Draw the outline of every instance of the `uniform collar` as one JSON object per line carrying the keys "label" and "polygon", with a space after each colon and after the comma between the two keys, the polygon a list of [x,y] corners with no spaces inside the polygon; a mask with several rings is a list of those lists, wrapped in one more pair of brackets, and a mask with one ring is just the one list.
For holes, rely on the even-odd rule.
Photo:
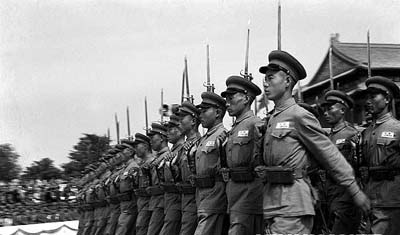
{"label": "uniform collar", "polygon": [[379,124],[378,125],[383,123],[389,120],[390,119],[392,119],[392,114],[393,113],[389,112],[380,117],[375,121],[375,124]]}
{"label": "uniform collar", "polygon": [[347,126],[349,125],[344,121],[342,121],[338,123],[332,128],[331,129],[331,133],[335,133],[341,130]]}
{"label": "uniform collar", "polygon": [[209,136],[216,132],[219,128],[223,126],[222,122],[218,124],[207,130],[207,133],[204,135],[208,137]]}
{"label": "uniform collar", "polygon": [[250,117],[254,116],[254,114],[252,110],[248,110],[248,111],[243,114],[243,115],[236,119],[232,126],[234,126],[238,124],[242,121]]}
{"label": "uniform collar", "polygon": [[292,106],[296,104],[296,103],[293,97],[290,98],[286,100],[278,106],[274,108],[274,112],[273,114],[274,116],[287,109]]}

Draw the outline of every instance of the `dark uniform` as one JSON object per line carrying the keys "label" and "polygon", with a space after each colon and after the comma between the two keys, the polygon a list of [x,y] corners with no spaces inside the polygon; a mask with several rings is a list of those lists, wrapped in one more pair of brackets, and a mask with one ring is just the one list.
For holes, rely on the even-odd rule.
{"label": "dark uniform", "polygon": [[102,234],[97,232],[97,231],[101,232],[104,228],[105,224],[103,215],[105,214],[104,212],[107,208],[106,195],[104,187],[104,181],[109,177],[111,173],[108,169],[108,165],[104,160],[96,170],[96,174],[98,178],[98,180],[95,186],[94,185],[95,202],[93,203],[94,211],[94,222],[91,234]]}
{"label": "dark uniform", "polygon": [[120,203],[120,214],[118,219],[118,223],[115,235],[134,235],[136,230],[135,228],[136,220],[138,214],[137,205],[137,198],[133,190],[138,187],[137,183],[135,180],[138,175],[139,168],[139,164],[133,156],[134,152],[133,147],[134,142],[127,140],[122,140],[122,144],[126,146],[127,148],[123,150],[123,154],[127,155],[130,158],[124,170],[120,171],[119,178],[119,190],[118,199]]}
{"label": "dark uniform", "polygon": [[[206,134],[200,139],[195,156],[196,162],[196,191],[197,213],[199,221],[195,233],[196,235],[209,234],[222,234],[224,218],[227,210],[227,199],[225,191],[225,183],[221,175],[220,170],[222,167],[226,167],[226,156],[222,154],[223,143],[226,141],[227,131],[221,122],[208,129]],[[211,107],[215,107],[219,108],[225,112],[226,107],[226,103],[224,99],[218,95],[212,92],[205,92],[201,94],[202,99],[202,103],[197,107],[201,109],[207,109]]]}
{"label": "dark uniform", "polygon": [[[146,189],[150,184],[151,180],[151,176],[148,168],[143,166],[151,163],[154,159],[153,155],[149,152],[146,160],[142,164],[139,169],[137,180],[138,182],[138,189],[135,189],[134,191],[137,198],[138,214],[136,222],[136,235],[147,235],[148,227],[151,215],[151,211],[149,209],[149,204],[151,195],[147,193]],[[135,144],[143,143],[150,147],[150,138],[140,133],[135,133]]]}
{"label": "dark uniform", "polygon": [[[181,195],[176,184],[176,183],[180,177],[180,173],[179,169],[176,164],[178,159],[182,155],[183,151],[183,144],[184,140],[182,138],[172,145],[171,151],[166,157],[166,158],[160,167],[161,167],[163,171],[164,181],[162,182],[162,186],[165,192],[164,197],[165,206],[164,211],[164,222],[160,234],[171,235],[179,234],[182,214],[181,209]],[[168,124],[168,128],[179,128],[179,117],[173,114],[170,117]]]}
{"label": "dark uniform", "polygon": [[[197,215],[197,208],[196,204],[195,195],[196,188],[194,187],[194,183],[193,179],[195,172],[195,157],[194,155],[196,151],[198,142],[201,136],[199,132],[196,132],[196,134],[190,137],[187,137],[185,141],[183,146],[184,150],[182,155],[179,161],[179,169],[181,173],[181,181],[177,183],[179,189],[182,193],[182,217],[180,235],[190,235],[194,234],[198,222]],[[183,118],[188,115],[198,119],[199,111],[191,102],[184,101],[179,109],[179,115]]]}
{"label": "dark uniform", "polygon": [[107,190],[107,201],[109,204],[109,215],[107,220],[107,224],[105,229],[104,234],[109,235],[114,235],[118,224],[118,220],[120,213],[120,203],[118,199],[119,189],[119,176],[124,169],[124,160],[123,156],[119,152],[119,150],[115,150],[117,151],[110,153],[116,155],[110,159],[110,163],[113,169],[111,176],[107,179],[105,183],[105,187]]}
{"label": "dark uniform", "polygon": [[[366,194],[370,197],[373,208],[370,216],[371,222],[371,232],[379,234],[398,234],[400,230],[400,225],[399,221],[400,215],[400,128],[400,122],[394,118],[390,112],[379,117],[375,117],[370,125],[366,128],[362,134],[362,141],[363,155],[365,163],[369,170],[369,180],[366,186]],[[382,77],[373,77],[366,80],[367,90],[372,93],[377,92],[389,96],[397,98],[400,94],[399,88],[389,79]]]}
{"label": "dark uniform", "polygon": [[[263,147],[263,161],[266,166],[266,183],[264,189],[264,218],[266,222],[266,234],[285,233],[310,233],[313,225],[315,195],[306,171],[314,159],[324,167],[335,180],[353,196],[358,195],[364,199],[365,195],[360,190],[355,179],[352,168],[335,146],[325,134],[318,121],[313,114],[296,104],[293,98],[283,99],[279,101],[267,123]],[[306,77],[306,73],[303,67],[296,59],[286,52],[282,51],[274,51],[269,54],[270,65],[259,68],[261,73],[275,72],[282,71],[291,77],[295,82]],[[263,85],[268,88],[271,84],[267,83]]]}
{"label": "dark uniform", "polygon": [[[332,225],[331,233],[338,234],[352,234],[357,233],[361,218],[361,211],[353,202],[351,195],[347,192],[345,187],[338,185],[328,173],[326,184],[327,192],[327,199],[329,207],[329,220]],[[355,170],[358,166],[357,151],[357,146],[359,143],[359,133],[356,128],[346,121],[342,120],[337,122],[331,129],[331,131],[328,137],[336,146],[351,165]],[[352,99],[343,92],[335,90],[330,90],[325,95],[325,100],[322,105],[328,109],[337,103],[344,105],[346,109],[351,109],[353,105]]]}
{"label": "dark uniform", "polygon": [[[166,146],[154,154],[156,154],[155,158],[151,164],[149,164],[149,168],[151,176],[151,186],[147,187],[147,191],[151,196],[149,204],[149,209],[152,213],[149,224],[148,235],[155,235],[159,234],[163,225],[164,217],[164,191],[160,184],[163,180],[163,170],[159,168],[160,163],[162,162],[165,157],[170,151],[168,146]],[[162,138],[166,138],[167,128],[162,124],[156,123],[152,123],[152,128],[149,134],[152,139],[152,135],[159,135],[164,137]]]}
{"label": "dark uniform", "polygon": [[[255,177],[254,171],[254,167],[258,165],[261,157],[259,151],[256,147],[261,141],[256,133],[255,125],[261,123],[261,119],[255,116],[253,112],[250,110],[237,117],[230,131],[229,131],[225,149],[227,161],[230,173],[230,179],[226,187],[226,191],[228,202],[228,211],[230,214],[230,223],[229,234],[262,234],[262,201],[263,203],[262,190],[263,184],[261,179]],[[254,84],[250,81],[240,76],[231,76],[226,80],[227,90],[221,94],[224,98],[229,94],[234,94],[240,92],[254,99],[257,95],[261,94],[261,90]]]}

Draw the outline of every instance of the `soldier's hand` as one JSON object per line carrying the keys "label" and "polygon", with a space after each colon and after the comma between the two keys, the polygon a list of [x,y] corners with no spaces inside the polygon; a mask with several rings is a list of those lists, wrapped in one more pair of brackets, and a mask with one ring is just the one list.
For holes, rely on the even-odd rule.
{"label": "soldier's hand", "polygon": [[353,197],[353,200],[356,205],[361,209],[362,209],[364,213],[368,214],[371,208],[371,203],[367,196],[360,190],[360,191],[356,193]]}

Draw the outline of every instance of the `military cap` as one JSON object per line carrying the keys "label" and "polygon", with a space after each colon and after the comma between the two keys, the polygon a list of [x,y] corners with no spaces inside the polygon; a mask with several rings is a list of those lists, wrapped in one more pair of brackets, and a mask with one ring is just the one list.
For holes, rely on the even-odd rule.
{"label": "military cap", "polygon": [[127,146],[122,144],[117,144],[113,147],[121,151],[125,149],[126,147],[127,149]]}
{"label": "military cap", "polygon": [[169,128],[174,127],[176,127],[180,125],[180,120],[179,116],[178,116],[174,114],[173,113],[170,117],[170,119],[167,124],[168,129]]}
{"label": "military cap", "polygon": [[305,69],[297,59],[288,53],[284,51],[279,50],[275,50],[270,53],[268,57],[269,59],[269,63],[267,66],[263,66],[259,68],[259,72],[265,75],[267,71],[282,71],[288,74],[296,81],[304,79],[307,75]]}
{"label": "military cap", "polygon": [[130,148],[134,147],[134,141],[132,141],[128,139],[123,139],[122,141],[121,139],[121,144],[128,148]]}
{"label": "military cap", "polygon": [[225,99],[218,95],[213,92],[204,92],[201,94],[202,102],[198,105],[196,106],[197,108],[202,109],[202,108],[205,109],[210,107],[214,107],[221,108],[225,110],[226,108],[226,103]]}
{"label": "military cap", "polygon": [[197,118],[199,116],[200,112],[196,106],[190,102],[188,101],[184,101],[179,108],[178,115],[180,116],[184,116],[189,115],[193,116]]}
{"label": "military cap", "polygon": [[387,94],[390,95],[395,98],[399,98],[400,94],[400,90],[398,86],[391,80],[388,78],[380,76],[376,76],[369,78],[366,80],[367,92],[372,91],[379,91]]}
{"label": "military cap", "polygon": [[120,150],[116,148],[112,148],[108,150],[107,153],[113,155],[114,155],[120,152]]}
{"label": "military cap", "polygon": [[322,106],[328,105],[332,105],[336,103],[338,103],[342,104],[346,107],[348,108],[352,108],[354,104],[354,103],[353,99],[344,92],[337,90],[331,90],[327,92],[326,92]]}
{"label": "military cap", "polygon": [[135,136],[134,144],[136,145],[140,143],[142,143],[146,144],[150,146],[150,138],[147,136],[140,133],[136,133]]}
{"label": "military cap", "polygon": [[163,136],[167,136],[167,132],[168,130],[166,126],[162,124],[158,123],[152,123],[151,126],[151,128],[148,134],[150,136],[157,134],[159,134]]}
{"label": "military cap", "polygon": [[226,81],[226,85],[227,87],[226,91],[222,92],[220,96],[225,97],[229,94],[234,94],[240,92],[248,95],[252,97],[255,97],[261,94],[261,91],[259,87],[249,80],[243,77],[234,75],[229,77]]}
{"label": "military cap", "polygon": [[317,109],[316,109],[310,105],[306,103],[299,103],[297,104],[311,113],[317,118],[319,118],[319,114]]}

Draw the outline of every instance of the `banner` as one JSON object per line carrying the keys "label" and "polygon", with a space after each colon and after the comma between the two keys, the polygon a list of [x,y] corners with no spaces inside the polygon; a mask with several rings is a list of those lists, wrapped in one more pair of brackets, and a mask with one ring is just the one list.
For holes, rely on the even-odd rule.
{"label": "banner", "polygon": [[56,235],[73,235],[77,234],[79,221],[69,221],[49,223],[32,224],[28,225],[12,226],[0,227],[0,234],[3,235]]}

